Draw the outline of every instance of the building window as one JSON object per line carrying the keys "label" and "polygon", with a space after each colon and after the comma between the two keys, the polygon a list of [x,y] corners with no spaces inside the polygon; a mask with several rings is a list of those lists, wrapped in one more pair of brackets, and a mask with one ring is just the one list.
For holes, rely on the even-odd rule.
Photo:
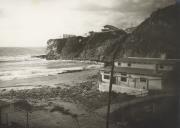
{"label": "building window", "polygon": [[104,75],[104,79],[110,79],[110,76],[108,75]]}
{"label": "building window", "polygon": [[145,78],[140,78],[140,82],[147,82],[147,79]]}
{"label": "building window", "polygon": [[128,67],[131,67],[131,63],[128,63]]}
{"label": "building window", "polygon": [[121,66],[121,62],[118,62],[118,66]]}
{"label": "building window", "polygon": [[125,73],[121,73],[121,76],[127,76],[127,74]]}
{"label": "building window", "polygon": [[121,81],[123,82],[127,82],[127,77],[121,77]]}

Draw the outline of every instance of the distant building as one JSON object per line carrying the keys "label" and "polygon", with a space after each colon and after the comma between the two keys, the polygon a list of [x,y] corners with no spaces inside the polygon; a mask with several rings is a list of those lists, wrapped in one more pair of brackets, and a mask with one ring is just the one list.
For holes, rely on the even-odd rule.
{"label": "distant building", "polygon": [[[112,90],[116,92],[125,93],[129,94],[130,95],[134,95],[147,94],[149,90],[161,90],[167,88],[174,83],[170,80],[170,76],[169,76],[173,71],[177,64],[178,63],[180,63],[180,60],[171,59],[151,58],[137,58],[133,57],[135,58],[122,58],[118,60],[114,63],[115,67],[114,71],[113,84]],[[106,68],[100,70],[101,77],[101,81],[99,83],[99,90],[102,91],[109,91],[110,74],[111,68],[109,67],[104,67]]]}
{"label": "distant building", "polygon": [[67,34],[63,34],[63,38],[77,37],[76,36],[76,35]]}
{"label": "distant building", "polygon": [[120,29],[111,25],[105,25],[103,29],[102,28],[102,32],[115,31],[121,30]]}
{"label": "distant building", "polygon": [[92,31],[89,31],[89,36],[91,36],[97,32]]}

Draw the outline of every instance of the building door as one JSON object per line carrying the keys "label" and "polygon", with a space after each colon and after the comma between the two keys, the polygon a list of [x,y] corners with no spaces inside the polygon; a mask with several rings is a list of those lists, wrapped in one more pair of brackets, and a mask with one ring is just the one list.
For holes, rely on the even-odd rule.
{"label": "building door", "polygon": [[143,89],[147,89],[147,79],[143,77],[140,77],[139,81],[140,85],[140,88]]}

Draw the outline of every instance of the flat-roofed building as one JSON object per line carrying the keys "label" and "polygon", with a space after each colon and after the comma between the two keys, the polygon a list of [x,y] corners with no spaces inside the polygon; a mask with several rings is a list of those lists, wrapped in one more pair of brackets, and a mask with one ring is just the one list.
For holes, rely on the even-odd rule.
{"label": "flat-roofed building", "polygon": [[[149,90],[162,90],[166,88],[168,88],[174,84],[171,76],[173,73],[174,69],[180,61],[180,60],[176,59],[170,59],[150,58],[122,58],[116,61],[115,62],[114,74],[113,81],[113,85],[112,90],[115,92],[126,93],[130,95],[134,95],[147,94]],[[100,82],[99,83],[99,90],[102,91],[109,91],[109,87],[110,77],[111,68],[110,67],[106,67],[100,70],[101,78]]]}
{"label": "flat-roofed building", "polygon": [[63,38],[67,38],[76,37],[76,35],[68,34],[63,34]]}

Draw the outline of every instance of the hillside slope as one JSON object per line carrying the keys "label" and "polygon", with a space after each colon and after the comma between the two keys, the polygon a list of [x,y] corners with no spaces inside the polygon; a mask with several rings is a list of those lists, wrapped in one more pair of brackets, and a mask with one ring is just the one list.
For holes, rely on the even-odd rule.
{"label": "hillside slope", "polygon": [[86,45],[83,50],[81,54],[80,53],[80,58],[83,58],[92,60],[96,60],[103,61],[107,58],[109,57],[111,58],[114,51],[115,46],[117,45],[121,45],[121,38],[127,33],[122,30],[119,31],[107,32],[101,32],[92,34],[94,35],[89,36],[87,40],[86,41]]}
{"label": "hillside slope", "polygon": [[161,9],[153,13],[152,14],[152,15],[136,28],[136,29],[127,39],[123,44],[123,48],[118,50],[121,57],[124,56],[134,56],[153,57],[160,57],[161,54],[164,53],[166,54],[168,58],[180,58],[180,39],[179,32],[180,34],[179,23],[179,19],[180,13],[177,5],[174,5]]}
{"label": "hillside slope", "polygon": [[[179,35],[180,31],[179,27],[180,19],[180,13],[177,5],[173,5],[162,9],[160,9],[153,13],[151,16],[138,26],[133,29],[132,33],[127,34],[125,31],[121,30],[105,32],[96,32],[87,37],[80,37],[82,36],[59,39],[52,39],[48,41],[47,54],[47,59],[85,59],[90,60],[105,61],[111,59],[114,52],[118,47],[118,54],[117,59],[125,56],[146,57],[159,57],[163,54],[167,54],[167,58],[180,58],[180,37]],[[124,35],[126,38],[124,41]]]}

